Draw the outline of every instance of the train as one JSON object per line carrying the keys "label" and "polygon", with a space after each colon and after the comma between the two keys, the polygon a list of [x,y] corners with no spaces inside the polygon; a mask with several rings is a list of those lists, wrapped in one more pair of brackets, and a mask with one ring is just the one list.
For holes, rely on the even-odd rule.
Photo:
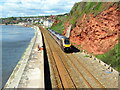
{"label": "train", "polygon": [[61,48],[64,52],[68,52],[71,51],[71,43],[69,39],[69,38],[66,37],[50,29],[48,29],[49,32],[60,46]]}

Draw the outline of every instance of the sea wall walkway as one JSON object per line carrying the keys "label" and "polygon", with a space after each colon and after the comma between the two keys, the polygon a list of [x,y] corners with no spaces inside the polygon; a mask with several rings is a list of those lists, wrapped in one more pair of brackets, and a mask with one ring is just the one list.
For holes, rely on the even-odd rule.
{"label": "sea wall walkway", "polygon": [[40,31],[38,27],[36,26],[32,27],[36,30],[35,34],[30,43],[28,47],[24,53],[21,59],[16,66],[8,80],[4,87],[5,88],[44,88],[44,54],[43,47],[42,36]]}

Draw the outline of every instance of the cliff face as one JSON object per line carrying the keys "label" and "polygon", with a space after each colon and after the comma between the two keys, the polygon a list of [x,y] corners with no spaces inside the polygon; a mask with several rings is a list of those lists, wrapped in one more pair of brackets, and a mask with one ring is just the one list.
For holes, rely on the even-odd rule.
{"label": "cliff face", "polygon": [[[80,16],[78,16],[75,22],[75,26],[72,28],[71,33],[70,39],[72,43],[75,43],[77,45],[81,45],[82,48],[87,51],[94,54],[102,54],[113,48],[118,42],[118,31],[120,30],[119,25],[120,27],[119,20],[120,22],[119,14],[120,16],[120,11],[118,9],[118,4],[113,4],[107,3],[107,9],[102,11],[96,15],[93,14],[96,12],[92,13],[94,12],[87,13],[83,13],[82,17]],[[66,32],[67,28],[70,24],[70,22],[69,21],[64,24],[64,35]],[[80,7],[79,4],[78,7]],[[102,8],[102,5],[101,6]]]}

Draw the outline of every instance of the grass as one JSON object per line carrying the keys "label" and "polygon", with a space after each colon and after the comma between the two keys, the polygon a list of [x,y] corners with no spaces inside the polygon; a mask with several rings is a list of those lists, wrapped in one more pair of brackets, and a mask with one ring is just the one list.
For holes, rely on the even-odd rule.
{"label": "grass", "polygon": [[60,22],[55,25],[54,25],[49,29],[51,29],[61,34],[63,33],[64,27],[64,23],[67,17],[68,18],[67,16],[66,16],[59,16],[55,19],[58,20],[60,20]]}
{"label": "grass", "polygon": [[51,27],[51,29],[61,34],[63,33],[64,27],[62,22],[61,22],[57,24],[56,25]]}
{"label": "grass", "polygon": [[113,49],[108,52],[105,52],[107,53],[100,55],[95,56],[100,59],[106,63],[109,64],[111,64],[112,67],[118,71],[120,71],[120,47],[119,49],[120,45],[120,41]]}

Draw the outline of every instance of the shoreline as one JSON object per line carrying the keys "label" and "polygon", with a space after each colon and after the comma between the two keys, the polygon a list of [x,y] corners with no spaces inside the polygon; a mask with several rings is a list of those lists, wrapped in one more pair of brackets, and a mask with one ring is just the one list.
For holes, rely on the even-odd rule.
{"label": "shoreline", "polygon": [[0,24],[2,26],[3,25],[7,25],[5,26],[10,25],[20,26],[27,27],[33,27],[33,25],[29,25],[17,24],[6,24],[8,25],[4,24]]}
{"label": "shoreline", "polygon": [[[9,25],[21,25],[19,24],[6,24]],[[5,24],[0,24],[1,25],[7,25]]]}

